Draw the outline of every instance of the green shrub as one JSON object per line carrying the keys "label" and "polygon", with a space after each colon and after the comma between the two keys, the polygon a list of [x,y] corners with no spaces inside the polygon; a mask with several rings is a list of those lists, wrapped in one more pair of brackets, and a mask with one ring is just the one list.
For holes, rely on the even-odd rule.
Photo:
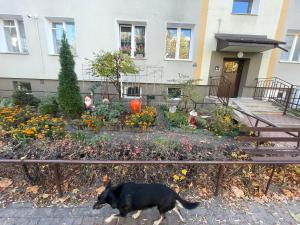
{"label": "green shrub", "polygon": [[95,107],[94,112],[93,110],[93,115],[95,115],[103,117],[105,121],[111,121],[111,120],[119,118],[121,115],[125,110],[124,106],[122,103],[118,102],[113,102],[109,104],[105,103],[101,103]]}
{"label": "green shrub", "polygon": [[213,114],[211,124],[212,129],[216,135],[233,135],[237,133],[239,129],[239,127],[237,123],[235,121],[233,115],[233,111],[231,108],[227,107],[217,107],[213,112]]}
{"label": "green shrub", "polygon": [[24,106],[29,105],[27,106],[32,106],[37,107],[40,101],[39,99],[34,96],[30,93],[28,93],[25,91],[15,91],[12,96],[13,102],[15,105]]}
{"label": "green shrub", "polygon": [[197,128],[207,129],[209,126],[209,124],[207,120],[202,118],[198,116],[196,118],[196,124]]}
{"label": "green shrub", "polygon": [[184,126],[188,126],[188,114],[185,112],[181,111],[177,111],[174,113],[166,112],[166,116],[169,124],[170,125],[174,127],[179,127],[179,128]]}
{"label": "green shrub", "polygon": [[38,110],[40,114],[47,114],[56,115],[59,111],[59,107],[58,103],[57,96],[53,95],[51,96],[49,96],[43,99],[42,100],[39,105]]}
{"label": "green shrub", "polygon": [[13,103],[7,98],[3,98],[0,103],[0,108],[8,107],[12,107],[13,105]]}

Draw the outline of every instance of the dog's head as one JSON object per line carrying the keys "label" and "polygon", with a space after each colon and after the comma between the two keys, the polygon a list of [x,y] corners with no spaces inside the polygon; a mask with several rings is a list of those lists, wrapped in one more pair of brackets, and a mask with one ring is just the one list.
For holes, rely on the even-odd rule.
{"label": "dog's head", "polygon": [[104,191],[98,196],[97,200],[98,201],[94,204],[93,209],[98,209],[102,208],[105,204],[110,204],[111,186],[112,188],[111,183],[111,182],[110,180]]}

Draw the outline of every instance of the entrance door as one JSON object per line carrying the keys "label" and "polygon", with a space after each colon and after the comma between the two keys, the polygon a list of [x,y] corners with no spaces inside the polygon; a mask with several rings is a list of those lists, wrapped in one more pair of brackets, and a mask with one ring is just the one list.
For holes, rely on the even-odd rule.
{"label": "entrance door", "polygon": [[[234,98],[238,96],[239,89],[242,71],[243,69],[243,60],[233,59],[224,59],[223,66],[223,74],[222,74],[225,78],[227,80],[231,83],[230,87],[229,92],[229,97]],[[225,89],[221,91],[222,93],[226,92],[228,93]]]}

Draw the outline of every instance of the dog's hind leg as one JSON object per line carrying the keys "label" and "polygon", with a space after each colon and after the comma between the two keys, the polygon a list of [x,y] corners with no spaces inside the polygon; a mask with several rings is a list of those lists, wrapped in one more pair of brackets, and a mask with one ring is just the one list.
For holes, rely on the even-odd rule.
{"label": "dog's hind leg", "polygon": [[119,219],[120,217],[120,215],[118,214],[112,214],[111,216],[105,219],[105,223],[109,223],[113,221],[115,219]]}
{"label": "dog's hind leg", "polygon": [[135,214],[132,215],[132,218],[136,219],[139,218],[140,214],[141,214],[142,210],[138,210]]}
{"label": "dog's hind leg", "polygon": [[160,214],[160,218],[158,220],[154,221],[153,225],[158,225],[165,219],[165,215],[164,214]]}
{"label": "dog's hind leg", "polygon": [[178,209],[176,205],[174,209],[173,209],[177,214],[182,222],[185,222],[185,220],[182,215],[179,209],[179,207]]}

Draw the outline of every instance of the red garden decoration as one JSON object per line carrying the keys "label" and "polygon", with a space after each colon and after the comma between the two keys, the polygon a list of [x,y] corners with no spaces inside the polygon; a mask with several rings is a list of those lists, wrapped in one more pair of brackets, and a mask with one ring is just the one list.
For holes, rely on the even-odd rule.
{"label": "red garden decoration", "polygon": [[138,99],[134,99],[130,101],[130,108],[132,113],[137,113],[141,112],[142,102],[142,101]]}

